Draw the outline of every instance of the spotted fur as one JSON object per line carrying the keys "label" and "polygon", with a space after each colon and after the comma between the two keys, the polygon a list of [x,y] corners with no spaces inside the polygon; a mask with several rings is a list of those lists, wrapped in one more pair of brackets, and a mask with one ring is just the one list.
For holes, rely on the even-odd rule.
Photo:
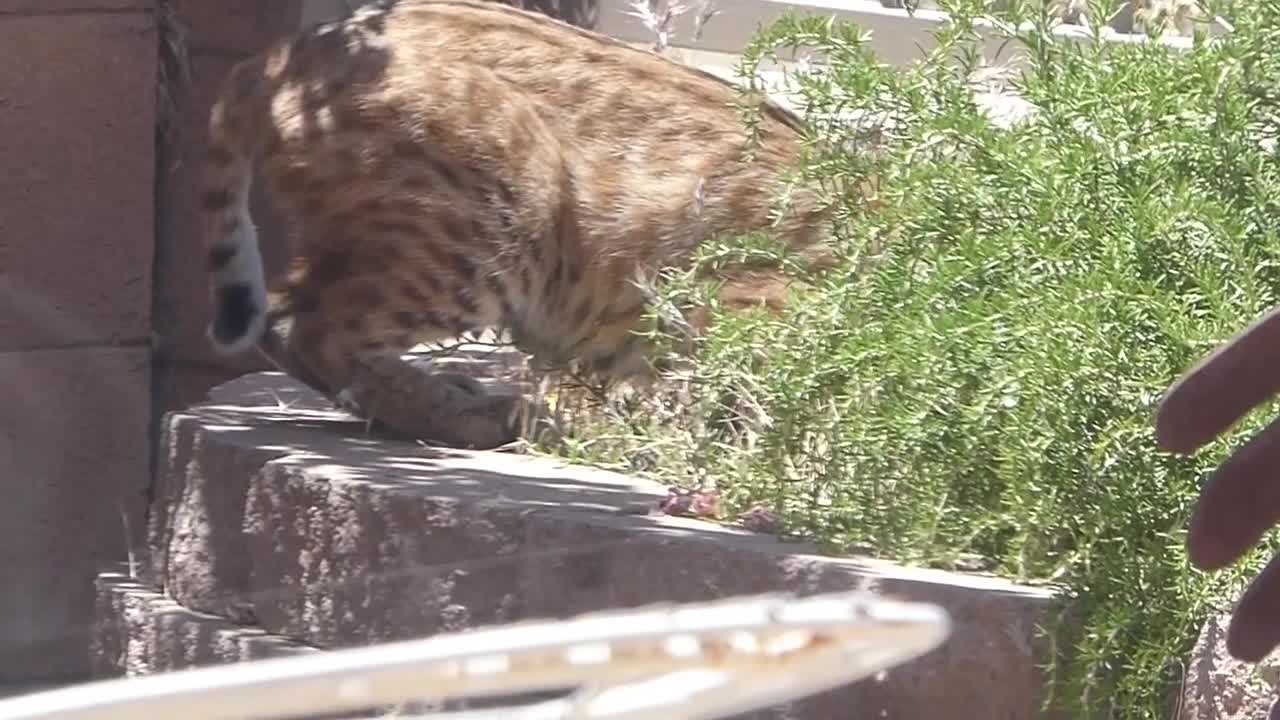
{"label": "spotted fur", "polygon": [[[345,20],[291,36],[231,70],[211,115],[203,206],[215,308],[209,334],[217,349],[231,354],[257,346],[283,369],[334,398],[342,393],[359,411],[405,433],[455,444],[488,445],[509,437],[511,428],[491,419],[497,402],[460,380],[430,383],[398,360],[406,348],[481,328],[508,329],[519,347],[548,362],[581,361],[598,371],[625,378],[646,371],[648,352],[635,333],[647,300],[636,278],[685,261],[711,235],[772,227],[797,251],[816,261],[825,256],[823,213],[813,191],[793,189],[788,210],[775,217],[776,195],[802,151],[802,128],[794,115],[764,103],[753,144],[741,120],[738,90],[718,78],[541,14],[471,0],[383,0]],[[269,193],[301,238],[290,270],[268,291],[249,207],[250,177],[258,159]],[[721,278],[726,299],[747,302],[779,302],[787,283],[773,268],[754,268]]]}

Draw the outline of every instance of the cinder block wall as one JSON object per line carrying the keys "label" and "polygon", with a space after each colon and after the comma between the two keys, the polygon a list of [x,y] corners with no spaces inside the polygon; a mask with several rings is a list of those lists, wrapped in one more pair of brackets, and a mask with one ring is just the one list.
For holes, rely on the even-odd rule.
{"label": "cinder block wall", "polygon": [[153,0],[0,0],[0,399],[0,684],[8,687],[82,677],[88,669],[87,634],[93,599],[92,577],[101,562],[124,557],[127,541],[138,540],[149,465],[148,430],[150,418],[149,346],[152,296],[155,32]]}
{"label": "cinder block wall", "polygon": [[[230,65],[299,23],[298,3],[287,0],[174,0],[192,63],[191,85],[178,95],[172,143],[157,144],[158,0],[0,0],[0,399],[0,636],[0,692],[88,678],[94,572],[122,558],[139,540],[152,463],[152,424],[163,412],[202,397],[206,387],[263,365],[252,357],[231,363],[211,356],[201,335],[208,312],[201,245],[193,211],[204,125],[213,91]],[[265,245],[274,270],[281,245],[269,214],[260,211]]]}
{"label": "cinder block wall", "polygon": [[[88,678],[94,573],[138,549],[152,469],[154,429],[165,412],[202,400],[210,387],[268,365],[252,353],[231,360],[213,355],[203,335],[210,312],[197,212],[206,121],[214,95],[230,66],[300,25],[338,17],[349,4],[343,0],[0,0],[0,493],[0,693]],[[185,33],[179,44],[191,72],[183,86],[158,88],[160,51],[173,41],[161,19],[167,2]],[[254,209],[269,274],[284,268],[287,234],[258,192]],[[176,104],[157,103],[158,92]]]}

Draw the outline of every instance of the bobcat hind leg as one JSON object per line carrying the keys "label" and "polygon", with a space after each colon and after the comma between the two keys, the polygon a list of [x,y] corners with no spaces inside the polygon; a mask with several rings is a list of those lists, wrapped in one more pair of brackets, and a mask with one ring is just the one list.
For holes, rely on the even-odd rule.
{"label": "bobcat hind leg", "polygon": [[394,436],[463,448],[490,449],[515,441],[524,400],[522,396],[491,394],[475,379],[459,373],[430,372],[401,358],[413,345],[426,339],[450,337],[453,329],[438,326],[431,312],[407,319],[404,312],[378,305],[358,306],[344,301],[344,287],[327,287],[324,294],[308,296],[306,287],[294,287],[279,308],[273,310],[269,329],[258,349],[284,372],[321,393],[344,410],[368,420]]}

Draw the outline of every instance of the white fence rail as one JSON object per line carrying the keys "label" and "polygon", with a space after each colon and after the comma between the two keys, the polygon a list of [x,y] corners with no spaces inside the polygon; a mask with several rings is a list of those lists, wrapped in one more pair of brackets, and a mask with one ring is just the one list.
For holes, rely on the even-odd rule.
{"label": "white fence rail", "polygon": [[[771,707],[873,676],[937,648],[951,632],[947,613],[934,605],[894,601],[857,591],[798,598],[774,595],[603,612],[562,621],[537,621],[381,645],[88,684],[0,701],[0,718],[7,720],[134,720],[142,717],[193,720],[260,720],[362,712],[360,717],[417,718],[437,720],[653,720],[710,720]],[[422,702],[569,689],[568,693],[553,699],[478,711],[406,713],[406,707]]]}

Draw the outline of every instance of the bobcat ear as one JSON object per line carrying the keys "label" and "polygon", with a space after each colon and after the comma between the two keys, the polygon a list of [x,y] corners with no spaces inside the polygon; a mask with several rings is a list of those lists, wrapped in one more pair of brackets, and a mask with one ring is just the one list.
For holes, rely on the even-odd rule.
{"label": "bobcat ear", "polygon": [[1170,387],[1156,414],[1155,425],[1157,442],[1166,450],[1179,453],[1192,453],[1227,429],[1251,410],[1280,391],[1280,307],[1276,307],[1201,361]]}

